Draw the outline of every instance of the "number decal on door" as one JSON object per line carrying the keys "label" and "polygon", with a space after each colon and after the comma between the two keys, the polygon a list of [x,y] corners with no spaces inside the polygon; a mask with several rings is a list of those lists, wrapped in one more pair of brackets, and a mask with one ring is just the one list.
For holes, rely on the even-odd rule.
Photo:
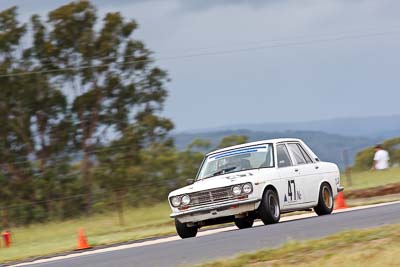
{"label": "number decal on door", "polygon": [[296,201],[297,199],[296,189],[295,182],[294,180],[288,180],[288,196],[290,199],[290,201]]}

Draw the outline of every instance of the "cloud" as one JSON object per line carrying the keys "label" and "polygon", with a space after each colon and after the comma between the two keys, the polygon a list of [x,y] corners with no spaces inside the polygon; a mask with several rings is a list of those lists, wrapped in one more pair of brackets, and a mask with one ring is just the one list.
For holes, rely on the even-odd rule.
{"label": "cloud", "polygon": [[184,10],[196,11],[214,8],[217,7],[223,7],[239,5],[254,7],[255,8],[264,6],[268,4],[271,4],[279,2],[283,2],[285,0],[276,1],[278,0],[205,0],[197,1],[180,0],[181,5]]}
{"label": "cloud", "polygon": [[[258,7],[262,6],[276,2],[281,2],[286,0],[279,0],[281,1],[275,0],[177,0],[181,6],[183,10],[190,10],[192,11],[208,9],[216,7],[222,7],[238,5],[244,5],[254,7]],[[91,2],[96,5],[107,6],[119,6],[132,5],[153,2],[165,2],[165,0],[119,0],[115,1],[103,0],[95,0]],[[175,2],[170,0],[169,0],[171,2]]]}

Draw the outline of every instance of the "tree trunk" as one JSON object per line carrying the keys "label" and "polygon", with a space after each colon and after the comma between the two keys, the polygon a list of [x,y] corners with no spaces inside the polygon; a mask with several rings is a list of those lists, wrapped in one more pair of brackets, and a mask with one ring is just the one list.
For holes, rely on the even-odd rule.
{"label": "tree trunk", "polygon": [[82,168],[81,168],[83,176],[85,188],[85,207],[87,214],[91,214],[92,200],[92,177],[90,171],[90,167],[89,152],[85,148],[82,163]]}
{"label": "tree trunk", "polygon": [[2,210],[2,227],[3,229],[7,229],[8,228],[10,224],[9,223],[9,214],[8,209],[7,207],[3,207]]}
{"label": "tree trunk", "polygon": [[124,192],[120,191],[116,190],[118,191],[115,191],[116,201],[116,206],[118,214],[119,225],[122,226],[125,224],[124,217],[124,213],[123,202],[125,194]]}
{"label": "tree trunk", "polygon": [[[92,203],[92,189],[93,179],[92,175],[90,171],[91,167],[91,163],[89,158],[91,153],[90,149],[92,148],[93,144],[87,144],[88,140],[92,139],[98,124],[99,118],[99,111],[102,97],[99,89],[95,89],[97,92],[96,103],[95,107],[92,112],[91,120],[88,124],[82,122],[84,136],[83,135],[82,146],[84,155],[82,162],[82,172],[85,183],[86,191],[86,211],[89,215],[91,213]],[[81,111],[80,121],[84,122],[84,118]]]}

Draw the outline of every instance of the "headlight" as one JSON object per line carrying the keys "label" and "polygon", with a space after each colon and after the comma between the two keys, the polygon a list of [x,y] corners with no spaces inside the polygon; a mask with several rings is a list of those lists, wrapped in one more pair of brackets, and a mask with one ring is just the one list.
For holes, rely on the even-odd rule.
{"label": "headlight", "polygon": [[234,186],[232,189],[232,191],[233,195],[237,196],[241,194],[242,190],[241,186],[237,185],[238,186]]}
{"label": "headlight", "polygon": [[190,203],[190,197],[188,195],[184,195],[181,200],[182,204],[186,206],[187,205]]}
{"label": "headlight", "polygon": [[245,184],[244,184],[242,189],[243,191],[243,193],[250,194],[252,192],[253,188],[251,183],[247,183]]}
{"label": "headlight", "polygon": [[181,205],[181,197],[177,196],[171,198],[171,202],[172,206],[177,207]]}

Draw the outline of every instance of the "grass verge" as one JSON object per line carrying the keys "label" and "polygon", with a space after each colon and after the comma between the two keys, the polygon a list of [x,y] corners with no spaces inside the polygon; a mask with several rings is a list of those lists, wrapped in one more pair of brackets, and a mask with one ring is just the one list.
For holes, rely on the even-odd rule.
{"label": "grass verge", "polygon": [[232,259],[222,260],[204,264],[197,266],[206,267],[242,267],[291,266],[301,267],[310,266],[347,266],[351,267],[394,266],[400,266],[400,259],[398,255],[400,252],[400,225],[388,225],[366,230],[358,230],[343,232],[318,240],[313,240],[302,242],[290,242],[277,249],[268,249],[259,251],[254,253],[244,254]]}
{"label": "grass verge", "polygon": [[169,217],[170,211],[167,202],[146,208],[127,209],[125,213],[125,225],[122,226],[118,224],[118,218],[117,214],[113,212],[59,222],[54,222],[32,225],[28,227],[21,227],[11,228],[12,234],[12,246],[6,249],[0,248],[0,262],[16,260],[37,256],[49,255],[60,252],[74,250],[77,242],[77,231],[79,227],[83,227],[89,242],[93,246],[105,244],[111,244],[131,240],[135,240],[169,234],[175,233],[174,223]]}
{"label": "grass verge", "polygon": [[400,183],[400,167],[392,168],[387,170],[379,171],[370,171],[356,172],[352,173],[351,178],[352,183],[350,185],[348,180],[345,174],[341,174],[341,183],[345,186],[345,190],[353,190],[362,189],[380,186],[389,184],[394,183]]}

